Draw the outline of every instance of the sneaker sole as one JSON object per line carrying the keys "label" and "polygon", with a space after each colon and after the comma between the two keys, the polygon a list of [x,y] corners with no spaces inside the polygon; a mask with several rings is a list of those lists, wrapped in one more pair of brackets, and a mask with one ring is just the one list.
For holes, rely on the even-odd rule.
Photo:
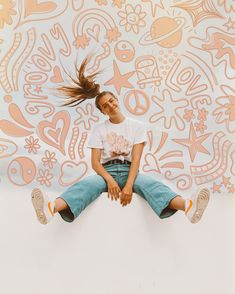
{"label": "sneaker sole", "polygon": [[44,200],[42,192],[38,189],[36,188],[32,190],[31,196],[32,202],[37,216],[38,220],[41,224],[46,224],[48,223],[47,218],[44,211]]}
{"label": "sneaker sole", "polygon": [[203,188],[199,193],[197,200],[196,209],[191,219],[191,223],[195,224],[195,223],[199,222],[208,204],[210,196],[210,193],[208,189],[207,188]]}

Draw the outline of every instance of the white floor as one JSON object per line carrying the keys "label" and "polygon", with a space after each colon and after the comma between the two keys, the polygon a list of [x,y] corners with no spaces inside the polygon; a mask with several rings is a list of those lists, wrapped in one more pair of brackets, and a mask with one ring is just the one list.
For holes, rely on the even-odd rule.
{"label": "white floor", "polygon": [[109,201],[104,195],[86,209],[73,224],[64,223],[58,215],[50,225],[45,226],[38,224],[31,206],[30,193],[28,189],[11,187],[7,189],[1,187],[0,240],[0,293],[7,294],[47,294],[51,293],[62,294],[66,293],[73,294],[154,294],[159,293],[170,294],[174,293],[185,294],[205,294],[209,293],[218,294],[235,294],[235,239],[234,235],[235,207],[235,196],[227,195],[213,196],[203,220],[198,225],[191,225],[181,212],[166,220],[160,220],[143,200],[137,196],[129,207],[123,208],[116,203]]}

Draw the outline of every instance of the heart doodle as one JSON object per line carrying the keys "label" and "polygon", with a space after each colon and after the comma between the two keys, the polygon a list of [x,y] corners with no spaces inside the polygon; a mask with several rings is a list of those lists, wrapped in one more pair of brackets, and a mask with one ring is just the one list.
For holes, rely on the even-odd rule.
{"label": "heart doodle", "polygon": [[[38,124],[38,129],[37,129],[39,137],[47,144],[48,144],[57,149],[64,155],[65,155],[65,148],[64,150],[65,139],[66,139],[70,124],[70,117],[67,111],[60,111],[53,116],[52,122],[47,121],[43,121]],[[60,121],[63,123],[62,128]]]}
{"label": "heart doodle", "polygon": [[100,29],[99,25],[95,24],[92,28],[88,28],[87,30],[87,34],[96,41],[99,42],[99,37]]}
{"label": "heart doodle", "polygon": [[63,1],[57,0],[50,1],[28,0],[18,0],[19,4],[19,12],[20,18],[19,16],[18,22],[15,27],[16,28],[28,22],[34,21],[47,20],[56,17],[60,15],[68,8],[69,2],[68,0]]}
{"label": "heart doodle", "polygon": [[59,139],[59,136],[61,132],[61,128],[56,129],[58,130],[48,130],[48,134],[58,143]]}

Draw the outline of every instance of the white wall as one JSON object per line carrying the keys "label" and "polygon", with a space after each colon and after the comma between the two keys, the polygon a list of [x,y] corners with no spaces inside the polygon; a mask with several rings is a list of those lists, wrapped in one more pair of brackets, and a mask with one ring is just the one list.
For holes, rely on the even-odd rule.
{"label": "white wall", "polygon": [[[89,294],[94,292],[98,294],[134,293],[138,294],[173,293],[189,294],[208,293],[221,294],[219,293],[233,294],[235,287],[235,274],[234,269],[235,259],[234,248],[235,244],[234,229],[235,213],[235,199],[226,195],[220,195],[213,198],[201,222],[196,225],[191,225],[181,212],[168,219],[164,220],[158,219],[144,200],[139,197],[135,196],[131,205],[124,208],[106,199],[104,195],[87,208],[73,224],[64,223],[58,215],[49,226],[43,226],[38,223],[32,210],[29,189],[23,187],[16,190],[10,188],[1,190],[1,203],[0,226],[1,233],[0,268],[1,281],[0,286],[1,293],[10,294],[17,293],[34,294],[49,293],[76,293]],[[52,191],[52,197],[58,196]]]}

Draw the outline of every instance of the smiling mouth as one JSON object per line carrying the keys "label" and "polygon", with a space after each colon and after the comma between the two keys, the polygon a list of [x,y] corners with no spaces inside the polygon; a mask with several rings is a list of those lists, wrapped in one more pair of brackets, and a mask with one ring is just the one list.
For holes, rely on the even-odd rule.
{"label": "smiling mouth", "polygon": [[112,112],[117,109],[117,105],[116,107],[112,108],[111,112]]}

